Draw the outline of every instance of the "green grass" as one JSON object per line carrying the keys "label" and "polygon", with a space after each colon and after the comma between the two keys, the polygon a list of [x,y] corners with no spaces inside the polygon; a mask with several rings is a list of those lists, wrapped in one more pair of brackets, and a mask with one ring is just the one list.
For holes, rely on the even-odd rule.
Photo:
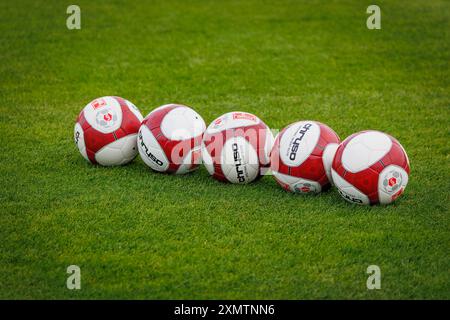
{"label": "green grass", "polygon": [[[0,239],[0,298],[50,299],[57,298],[233,299],[384,298],[450,298],[449,140],[450,108],[450,5],[448,1],[377,1],[382,9],[382,30],[367,30],[365,10],[372,1],[160,1],[132,3],[125,1],[77,1],[82,13],[82,30],[69,31],[66,27],[66,8],[71,2],[17,1],[0,3]],[[300,119],[314,119],[330,125],[343,138],[358,130],[378,129],[394,135],[409,153],[412,171],[405,195],[391,206],[359,207],[345,202],[334,189],[317,196],[302,196],[285,193],[270,176],[246,186],[224,184],[211,179],[204,168],[183,177],[154,173],[138,158],[125,167],[107,168],[89,165],[78,152],[72,139],[74,120],[84,105],[96,97],[117,94],[135,103],[145,115],[160,104],[176,102],[193,106],[208,123],[223,113],[238,110],[255,113],[276,130]],[[382,290],[366,290],[366,267],[374,263],[382,267]],[[66,268],[73,263],[81,267],[82,290],[66,290]]]}

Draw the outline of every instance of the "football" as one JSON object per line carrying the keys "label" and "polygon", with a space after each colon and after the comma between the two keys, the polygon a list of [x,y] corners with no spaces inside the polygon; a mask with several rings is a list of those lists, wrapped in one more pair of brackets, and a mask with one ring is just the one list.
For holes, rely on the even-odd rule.
{"label": "football", "polygon": [[402,145],[393,137],[385,133],[377,131],[363,131],[351,135],[340,144],[336,152],[332,165],[332,175],[334,183],[342,197],[348,201],[353,203],[365,205],[379,204],[389,204],[398,198],[403,192],[407,184],[410,170],[408,157]]}
{"label": "football", "polygon": [[182,174],[195,170],[201,162],[201,144],[202,138],[206,125],[202,117],[195,111],[189,107],[177,104],[168,104],[159,107],[152,111],[143,121],[138,134],[138,149],[141,157],[145,164],[155,171]]}
{"label": "football", "polygon": [[98,164],[106,166],[121,165],[125,164],[133,160],[137,154],[137,134],[143,117],[134,104],[120,97],[106,96],[94,100],[85,106],[77,118],[74,130],[74,139],[79,151],[84,158],[93,164]]}
{"label": "football", "polygon": [[273,144],[273,136],[271,131],[267,125],[255,115],[245,112],[229,112],[214,120],[207,128],[204,135],[202,145],[202,151],[203,163],[212,177],[220,181],[243,184],[248,183],[256,179],[266,172],[270,164],[270,151]]}
{"label": "football", "polygon": [[278,184],[288,191],[298,193],[318,193],[330,187],[331,181],[331,165],[334,154],[340,141],[338,135],[329,127],[317,121],[300,121],[290,125],[282,130],[277,136],[271,154],[271,170]]}

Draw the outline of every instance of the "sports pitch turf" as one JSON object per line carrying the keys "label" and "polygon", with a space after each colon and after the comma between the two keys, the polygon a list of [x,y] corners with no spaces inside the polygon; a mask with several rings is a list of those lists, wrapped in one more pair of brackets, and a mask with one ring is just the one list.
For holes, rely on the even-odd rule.
{"label": "sports pitch turf", "polygon": [[[214,299],[397,298],[450,298],[449,142],[450,106],[450,5],[448,1],[378,1],[382,11],[381,30],[368,30],[366,25],[368,1],[169,1],[132,3],[127,1],[76,1],[81,8],[82,30],[67,30],[66,23],[68,2],[30,1],[0,2],[0,183],[0,298],[83,298]],[[175,102],[191,105],[208,123],[225,112],[239,110],[254,113],[276,130],[296,120],[313,119],[329,124],[343,139],[354,132],[374,128],[391,134],[403,144],[411,161],[410,181],[403,197],[389,207],[358,207],[345,202],[334,189],[317,196],[302,196],[285,193],[270,176],[246,186],[223,184],[211,179],[204,168],[183,177],[154,173],[138,158],[125,167],[106,168],[89,165],[79,154],[72,139],[74,121],[81,108],[94,98],[106,95],[119,95],[135,103],[145,115],[160,104]],[[382,290],[366,290],[366,267],[372,263],[381,267]],[[66,289],[66,267],[72,264],[81,266],[81,290]]]}

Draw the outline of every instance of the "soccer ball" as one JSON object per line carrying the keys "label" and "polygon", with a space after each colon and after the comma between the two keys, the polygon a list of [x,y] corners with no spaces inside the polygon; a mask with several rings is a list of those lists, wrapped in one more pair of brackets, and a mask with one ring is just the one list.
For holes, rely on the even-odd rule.
{"label": "soccer ball", "polygon": [[273,144],[273,136],[268,126],[260,119],[256,116],[252,114],[244,112],[231,112],[223,115],[212,122],[208,127],[204,135],[202,145],[202,155],[204,164],[210,174],[217,180],[243,184],[253,181],[268,169],[270,162],[270,151]]}
{"label": "soccer ball", "polygon": [[340,141],[338,135],[330,128],[324,124],[314,121],[300,121],[290,125],[282,130],[277,136],[271,154],[271,170],[278,184],[288,191],[298,193],[318,193],[330,187],[331,177],[330,173],[332,160]]}
{"label": "soccer ball", "polygon": [[342,197],[348,201],[354,203],[366,205],[373,204],[389,204],[399,197],[403,192],[408,182],[408,177],[410,170],[408,157],[404,149],[396,139],[385,133],[377,131],[364,131],[351,135],[340,144],[336,152],[332,165],[332,175],[334,183]]}
{"label": "soccer ball", "polygon": [[79,151],[84,158],[93,164],[98,164],[106,166],[121,165],[125,164],[133,160],[137,154],[137,133],[143,118],[136,106],[123,98],[110,96],[106,96],[94,100],[85,106],[77,118],[74,130],[74,139]]}
{"label": "soccer ball", "polygon": [[159,172],[164,172],[182,174],[195,170],[201,162],[201,144],[202,138],[206,125],[202,117],[195,111],[187,106],[176,104],[168,104],[159,107],[152,111],[143,121],[138,134],[138,147],[139,153],[143,161],[152,169]]}

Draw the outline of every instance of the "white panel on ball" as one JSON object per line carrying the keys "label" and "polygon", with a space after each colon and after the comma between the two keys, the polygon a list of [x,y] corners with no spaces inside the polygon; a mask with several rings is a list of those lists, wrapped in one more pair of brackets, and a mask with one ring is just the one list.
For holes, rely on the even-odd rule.
{"label": "white panel on ball", "polygon": [[378,161],[382,159],[389,151],[391,149],[392,143],[391,139],[384,133],[377,131],[367,131],[356,136],[348,142],[344,150],[342,156],[342,163],[345,169],[350,172],[355,173],[368,168]]}
{"label": "white panel on ball", "polygon": [[214,173],[214,167],[213,160],[211,156],[207,150],[205,146],[204,142],[202,142],[202,150],[201,148],[202,161],[207,170],[210,175],[213,175]]}
{"label": "white panel on ball", "polygon": [[164,152],[152,133],[146,126],[142,125],[140,128],[138,135],[138,146],[139,153],[144,162],[154,170],[163,172],[166,171],[169,166],[169,162]]}
{"label": "white panel on ball", "polygon": [[123,141],[122,145],[120,147],[124,159],[123,163],[126,163],[134,159],[138,152],[137,147],[137,134],[130,134],[118,140],[119,141]]}
{"label": "white panel on ball", "polygon": [[269,129],[264,131],[266,131],[265,145],[264,148],[264,154],[262,160],[261,158],[261,162],[265,165],[270,163],[270,153],[271,151],[275,140],[272,131]]}
{"label": "white panel on ball", "polygon": [[161,130],[164,135],[168,138],[172,140],[184,140],[193,138],[200,135],[205,131],[206,125],[204,121],[200,115],[196,112],[190,108],[182,107],[178,107],[168,112],[163,119],[161,123]]}
{"label": "white panel on ball", "polygon": [[89,159],[87,155],[84,137],[84,131],[79,123],[76,123],[75,125],[74,132],[74,136],[75,142],[82,156],[88,161],[89,161]]}
{"label": "white panel on ball", "polygon": [[122,153],[121,147],[124,142],[123,139],[127,138],[123,138],[110,143],[106,145],[96,152],[95,156],[95,160],[101,165],[106,166],[120,165],[124,163],[125,159]]}
{"label": "white panel on ball", "polygon": [[88,123],[96,130],[103,133],[111,133],[120,128],[122,121],[122,112],[121,107],[119,103],[115,98],[107,96],[108,97],[102,97],[94,100],[84,107],[84,115]]}
{"label": "white panel on ball", "polygon": [[226,141],[223,147],[221,157],[221,166],[223,173],[228,180],[233,183],[247,183],[252,181],[259,175],[258,156],[256,151],[253,147],[244,137],[239,136],[237,137],[231,138]]}
{"label": "white panel on ball", "polygon": [[[320,136],[320,127],[315,122],[309,121],[300,121],[289,126],[283,134],[280,143],[280,157],[284,164],[294,167],[301,165],[310,155],[314,149]],[[308,139],[302,138],[308,134]]]}
{"label": "white panel on ball", "polygon": [[334,157],[337,149],[339,145],[336,143],[329,143],[323,151],[322,160],[327,177],[331,184],[334,185],[332,178],[331,172],[331,168]]}

